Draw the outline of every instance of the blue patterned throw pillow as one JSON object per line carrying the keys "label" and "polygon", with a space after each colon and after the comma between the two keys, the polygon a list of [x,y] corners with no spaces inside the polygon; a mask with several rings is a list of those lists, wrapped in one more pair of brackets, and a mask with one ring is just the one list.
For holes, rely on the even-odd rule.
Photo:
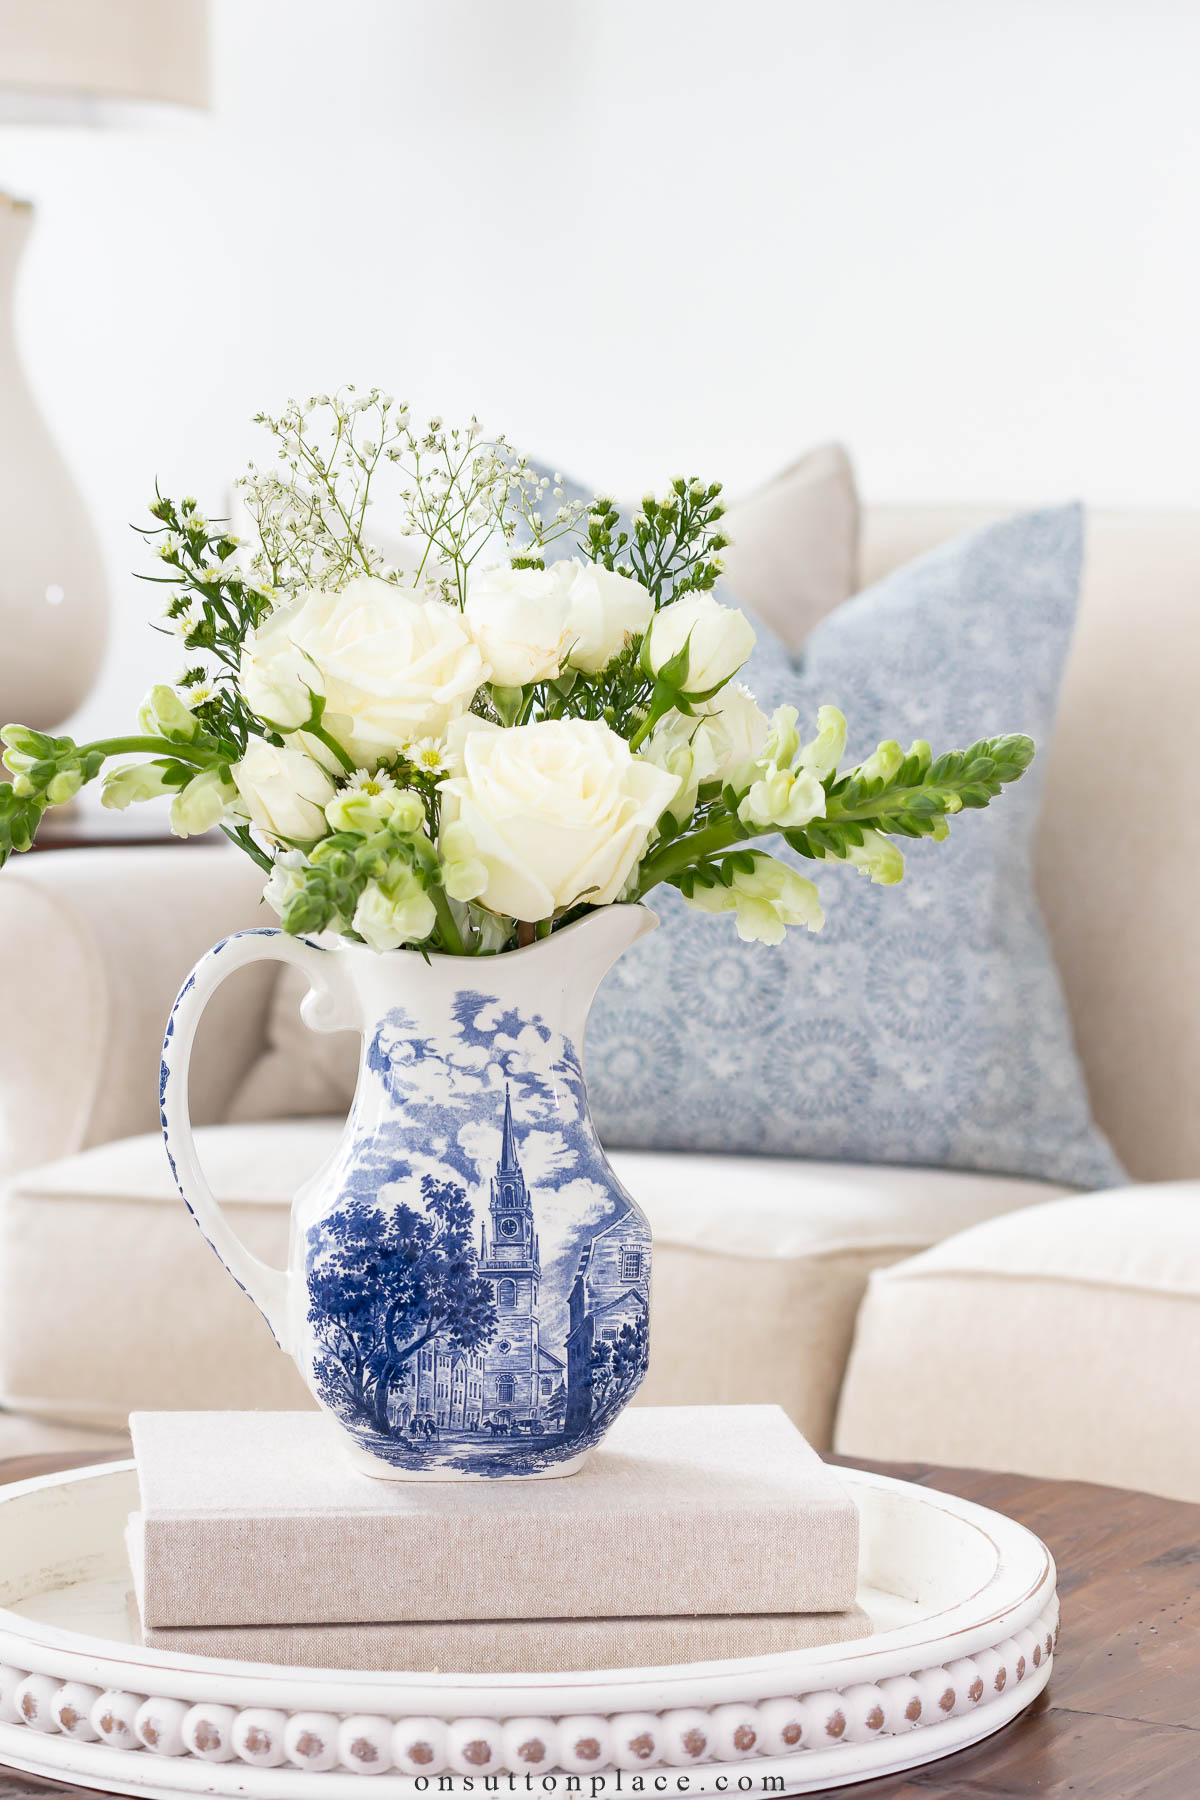
{"label": "blue patterned throw pillow", "polygon": [[1064,999],[1032,888],[1032,849],[1059,684],[1075,618],[1084,531],[1081,508],[1070,506],[1009,520],[937,549],[839,608],[816,628],[795,665],[782,644],[763,632],[745,678],[766,708],[791,700],[804,722],[828,701],[844,709],[851,734],[844,765],[863,758],[885,737],[929,739],[936,752],[1000,732],[1027,731],[1042,751],[1029,774],[988,811],[956,817],[947,845],[904,841],[908,872],[900,887],[878,888],[849,868],[802,864],[821,890],[827,922],[820,935],[792,931],[780,947],[741,944],[731,922],[692,913],[673,890],[650,896],[662,926],[621,960],[598,996],[587,1041],[588,1088],[600,1135],[612,1147],[740,1152],[981,1170],[1093,1187],[1119,1184],[1124,1174],[1091,1116]]}

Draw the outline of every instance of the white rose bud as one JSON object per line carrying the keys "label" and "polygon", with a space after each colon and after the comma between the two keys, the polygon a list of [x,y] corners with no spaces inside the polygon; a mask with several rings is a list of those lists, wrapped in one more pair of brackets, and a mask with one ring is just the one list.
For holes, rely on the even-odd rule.
{"label": "white rose bud", "polygon": [[253,741],[242,760],[232,768],[232,778],[252,822],[274,838],[310,842],[327,835],[328,827],[324,810],[335,794],[334,783],[324,769],[301,751],[275,747],[261,740]]}
{"label": "white rose bud", "polygon": [[568,641],[569,604],[562,564],[545,569],[513,568],[502,565],[477,575],[469,584],[464,615],[474,641],[491,672],[490,679],[497,686],[517,688],[558,675],[561,670]]}
{"label": "white rose bud", "polygon": [[687,648],[687,670],[678,686],[687,698],[707,698],[732,677],[751,654],[755,640],[754,630],[740,609],[724,607],[707,593],[691,594],[662,608],[654,617],[644,644],[643,656],[649,672],[657,676],[664,667]]}
{"label": "white rose bud", "polygon": [[523,921],[541,921],[579,901],[605,905],[618,899],[644,851],[654,826],[679,789],[678,777],[631,753],[628,743],[601,721],[561,719],[506,729],[472,717],[458,722],[449,731],[450,748],[462,755],[462,773],[442,784],[442,824],[464,824],[488,878],[478,900],[490,910]]}
{"label": "white rose bud", "polygon": [[654,613],[653,597],[637,580],[615,573],[598,564],[574,559],[555,566],[569,572],[568,665],[585,673],[599,673],[620,653],[629,638],[645,634]]}

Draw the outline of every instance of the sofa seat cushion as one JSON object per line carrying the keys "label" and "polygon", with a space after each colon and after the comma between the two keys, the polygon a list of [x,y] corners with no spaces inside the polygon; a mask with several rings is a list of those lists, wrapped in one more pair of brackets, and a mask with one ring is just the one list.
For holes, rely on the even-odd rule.
{"label": "sofa seat cushion", "polygon": [[[640,1397],[655,1404],[779,1402],[818,1444],[826,1444],[857,1307],[871,1272],[985,1218],[1064,1190],[1029,1181],[940,1171],[660,1153],[614,1153],[612,1164],[650,1217],[656,1240],[651,1370]],[[11,1408],[92,1425],[119,1426],[132,1408],[293,1407],[311,1404],[305,1388],[252,1304],[220,1266],[175,1194],[160,1141],[148,1136],[105,1145],[13,1179],[0,1200],[0,1400]],[[209,1127],[196,1133],[201,1161],[240,1234],[256,1254],[277,1266],[286,1260],[291,1195],[335,1149],[342,1122],[318,1119]]]}
{"label": "sofa seat cushion", "polygon": [[1200,1390],[1200,1181],[1133,1186],[996,1216],[914,1257],[873,1273],[859,1319],[838,1415],[836,1448],[851,1456],[929,1460],[1136,1488],[1200,1502],[1200,1440],[1194,1428],[1194,1397]]}

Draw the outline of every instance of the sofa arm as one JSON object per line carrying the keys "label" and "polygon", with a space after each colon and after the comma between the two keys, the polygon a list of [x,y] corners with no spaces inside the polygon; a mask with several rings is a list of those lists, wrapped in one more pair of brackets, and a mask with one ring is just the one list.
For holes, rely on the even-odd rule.
{"label": "sofa arm", "polygon": [[[0,963],[5,1012],[0,1033],[0,1176],[107,1141],[157,1128],[157,1066],[164,1024],[176,991],[191,966],[215,940],[262,919],[260,871],[232,848],[205,845],[36,852],[12,861],[0,875]],[[213,999],[190,1079],[195,1121],[219,1120],[264,1041],[266,1011],[277,970],[265,964]]]}

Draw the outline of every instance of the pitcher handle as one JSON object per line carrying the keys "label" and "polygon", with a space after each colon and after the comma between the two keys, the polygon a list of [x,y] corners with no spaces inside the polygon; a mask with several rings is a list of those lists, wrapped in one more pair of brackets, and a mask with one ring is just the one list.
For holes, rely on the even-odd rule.
{"label": "pitcher handle", "polygon": [[174,1003],[164,1036],[160,1076],[160,1114],[164,1141],[175,1184],[200,1229],[233,1278],[258,1306],[281,1349],[289,1349],[289,1274],[268,1265],[248,1249],[229,1224],[199,1165],[190,1116],[188,1078],[194,1037],[208,1000],[229,975],[255,962],[274,959],[299,968],[310,980],[310,992],[301,1011],[306,1023],[317,1029],[332,1030],[355,1025],[357,1020],[344,1016],[334,986],[333,955],[319,946],[269,927],[235,933],[205,953],[184,983]]}

